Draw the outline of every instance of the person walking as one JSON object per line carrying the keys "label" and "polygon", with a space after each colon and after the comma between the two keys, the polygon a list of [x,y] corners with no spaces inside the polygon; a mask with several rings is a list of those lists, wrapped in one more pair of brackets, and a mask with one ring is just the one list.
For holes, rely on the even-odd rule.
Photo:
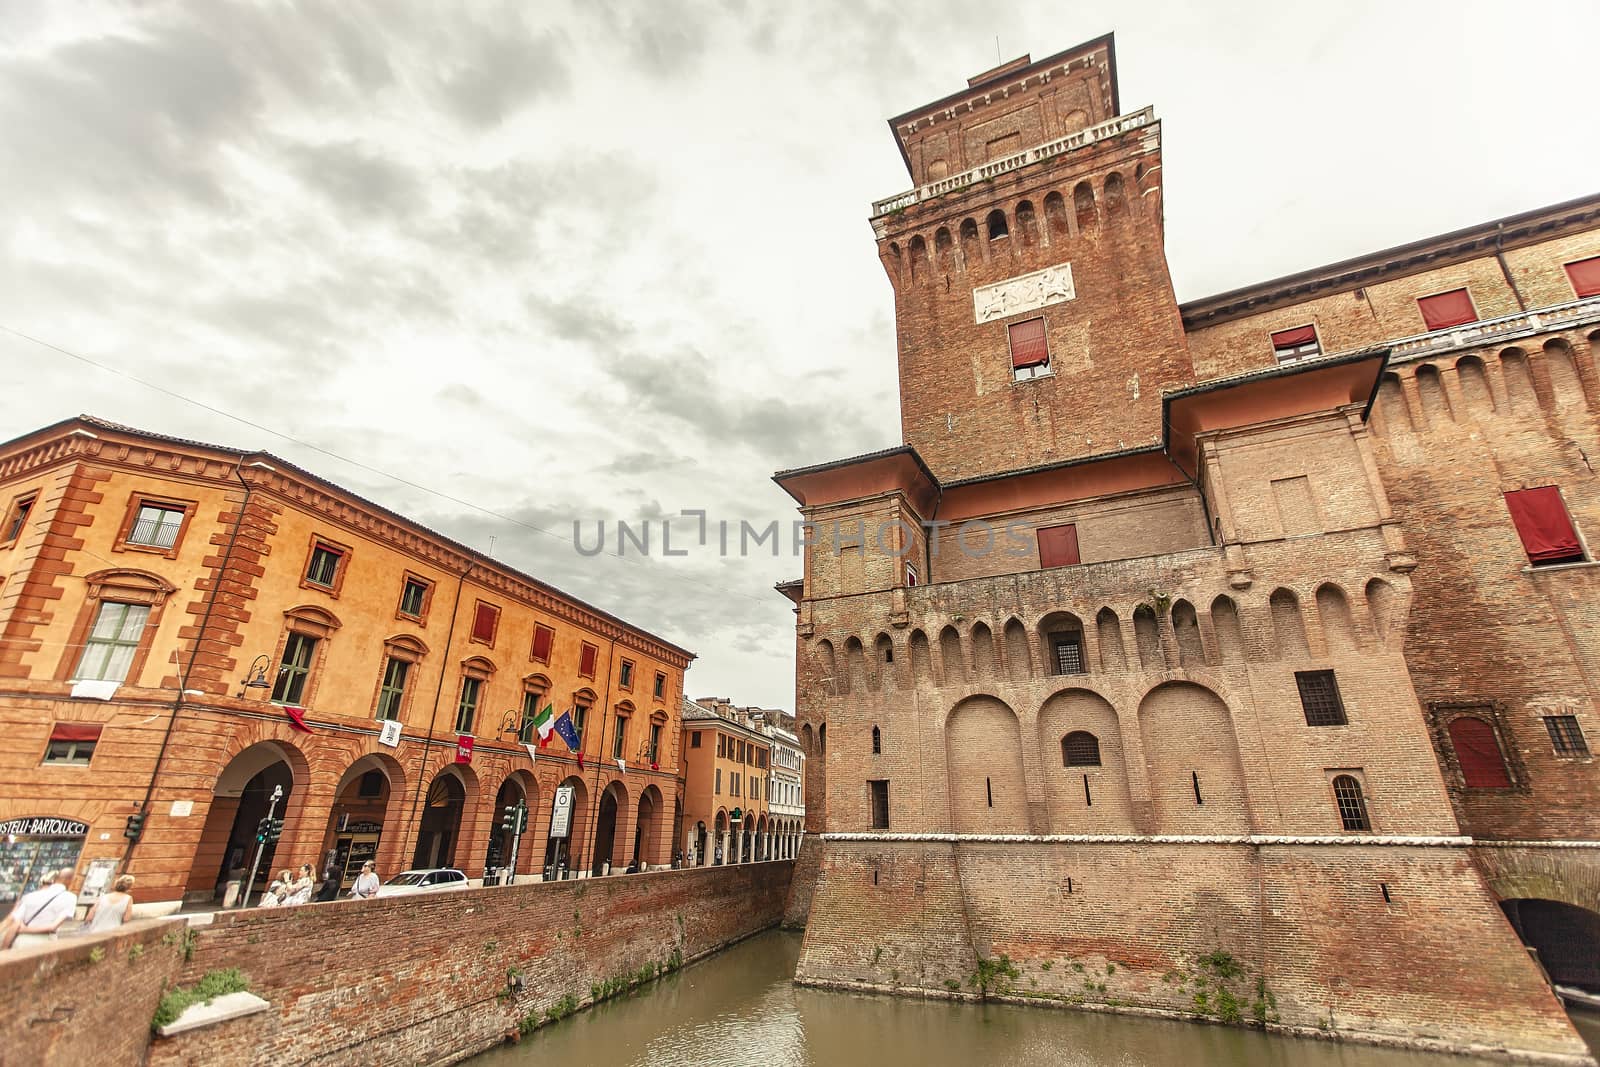
{"label": "person walking", "polygon": [[289,888],[293,881],[293,873],[289,870],[284,868],[279,874],[277,878],[273,880],[268,889],[263,895],[258,905],[260,907],[278,907],[285,903],[289,892]]}
{"label": "person walking", "polygon": [[0,948],[17,947],[45,942],[54,938],[61,925],[75,914],[77,899],[70,889],[70,882],[74,875],[74,868],[63,868],[51,874],[43,886],[21,897],[4,923],[5,931],[0,936]]}
{"label": "person walking", "polygon": [[311,864],[302,864],[289,887],[288,894],[284,902],[287,905],[297,905],[310,902],[315,885]]}
{"label": "person walking", "polygon": [[363,865],[361,872],[355,881],[350,891],[350,896],[355,899],[366,899],[374,897],[377,893],[381,882],[375,872],[375,863],[367,860]]}
{"label": "person walking", "polygon": [[342,879],[337,868],[331,865],[326,869],[323,881],[314,898],[318,902],[326,902],[336,900],[339,895]]}
{"label": "person walking", "polygon": [[102,894],[90,910],[86,918],[86,932],[95,933],[120,927],[127,920],[133,901],[130,893],[136,881],[132,875],[124,874],[114,880],[112,891]]}

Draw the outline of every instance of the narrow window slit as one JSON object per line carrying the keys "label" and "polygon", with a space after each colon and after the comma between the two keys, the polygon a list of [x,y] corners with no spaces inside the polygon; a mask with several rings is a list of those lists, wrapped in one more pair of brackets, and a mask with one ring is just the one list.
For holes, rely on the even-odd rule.
{"label": "narrow window slit", "polygon": [[1197,771],[1192,771],[1191,774],[1193,790],[1196,804],[1203,805],[1203,798],[1202,796]]}

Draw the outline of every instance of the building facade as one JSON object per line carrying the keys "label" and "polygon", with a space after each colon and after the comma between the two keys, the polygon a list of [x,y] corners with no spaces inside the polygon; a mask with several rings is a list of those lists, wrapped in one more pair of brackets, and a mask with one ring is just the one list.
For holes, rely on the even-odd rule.
{"label": "building facade", "polygon": [[[581,872],[670,862],[676,799],[678,716],[689,652],[273,457],[169,438],[80,416],[0,445],[0,715],[7,731],[0,819],[7,822],[4,895],[19,893],[48,857],[136,874],[139,901],[215,900],[255,862],[259,822],[270,814],[282,821],[281,837],[263,854],[258,888],[272,868],[334,860],[351,880],[367,858],[386,876],[406,867],[455,866],[474,878],[508,869],[538,877],[548,862]],[[531,719],[547,705],[577,720],[583,760],[558,740],[540,750]],[[561,784],[574,788],[570,837],[559,853],[548,835],[553,796]],[[529,816],[521,836],[501,829],[504,808],[522,803]]]}
{"label": "building facade", "polygon": [[874,205],[872,225],[896,301],[903,445],[776,475],[813,529],[802,580],[779,587],[797,606],[797,714],[810,800],[791,913],[806,915],[800,981],[935,993],[969,989],[1004,955],[1029,996],[1457,1048],[1498,1047],[1556,1059],[1588,1055],[1517,935],[1549,921],[1543,900],[1587,910],[1560,920],[1576,931],[1594,911],[1597,776],[1584,739],[1593,736],[1594,572],[1581,531],[1600,521],[1589,456],[1599,444],[1592,410],[1600,199],[1550,209],[1189,305],[1175,301],[1163,245],[1161,125],[1150,109],[1123,112],[1109,36],[1035,63],[1026,57],[971,79],[966,89],[890,121],[916,188]]}
{"label": "building facade", "polygon": [[681,717],[684,776],[682,834],[684,863],[689,866],[708,866],[793,858],[799,848],[800,820],[774,807],[775,763],[784,744],[768,720],[782,714],[751,707],[736,707],[726,698],[706,697],[684,701]]}

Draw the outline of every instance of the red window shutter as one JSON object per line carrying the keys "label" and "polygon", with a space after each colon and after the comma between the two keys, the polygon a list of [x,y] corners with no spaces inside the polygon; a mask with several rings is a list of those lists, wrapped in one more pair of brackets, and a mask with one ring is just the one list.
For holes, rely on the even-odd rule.
{"label": "red window shutter", "polygon": [[1600,295],[1600,255],[1564,265],[1571,282],[1578,298],[1582,298]]}
{"label": "red window shutter", "polygon": [[1554,485],[1505,493],[1505,499],[1518,534],[1531,561],[1535,563],[1563,560],[1582,560],[1583,551],[1558,490]]}
{"label": "red window shutter", "polygon": [[1012,359],[1014,368],[1030,367],[1047,363],[1049,358],[1044,318],[1037,318],[1014,324],[1008,327]]}
{"label": "red window shutter", "polygon": [[1037,529],[1037,535],[1041,567],[1045,568],[1076,564],[1080,562],[1078,543],[1075,524],[1057,526]]}
{"label": "red window shutter", "polygon": [[548,662],[551,656],[554,632],[552,628],[542,625],[536,625],[531,654],[533,659]]}
{"label": "red window shutter", "polygon": [[1451,740],[1466,786],[1470,788],[1506,788],[1512,785],[1491,725],[1481,719],[1469,715],[1451,721],[1449,728]]}
{"label": "red window shutter", "polygon": [[595,673],[597,652],[596,646],[584,644],[582,648],[579,673],[584,676],[593,677]]}
{"label": "red window shutter", "polygon": [[1478,317],[1466,288],[1462,288],[1417,299],[1428,331],[1432,331],[1477,321]]}
{"label": "red window shutter", "polygon": [[477,602],[472,631],[472,639],[483,642],[492,644],[495,634],[499,611],[493,605]]}
{"label": "red window shutter", "polygon": [[98,740],[103,728],[101,724],[76,723],[56,723],[50,737],[50,741],[63,741],[90,742]]}
{"label": "red window shutter", "polygon": [[1315,341],[1316,337],[1314,326],[1308,325],[1301,327],[1272,333],[1271,337],[1274,348],[1278,349],[1291,348]]}

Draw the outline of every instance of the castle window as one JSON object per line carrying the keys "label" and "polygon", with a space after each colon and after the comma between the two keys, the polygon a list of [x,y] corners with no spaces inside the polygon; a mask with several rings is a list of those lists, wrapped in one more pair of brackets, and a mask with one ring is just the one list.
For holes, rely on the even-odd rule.
{"label": "castle window", "polygon": [[1286,364],[1320,354],[1321,350],[1314,326],[1307,325],[1292,329],[1271,333],[1271,339],[1276,360],[1280,364]]}
{"label": "castle window", "polygon": [[1038,528],[1036,532],[1041,568],[1049,568],[1080,563],[1078,541],[1075,524],[1066,524],[1055,526]]}
{"label": "castle window", "polygon": [[1555,754],[1562,756],[1575,756],[1586,757],[1590,753],[1577,718],[1571,715],[1543,716],[1544,723],[1551,740]]}
{"label": "castle window", "polygon": [[1513,785],[1493,726],[1483,718],[1467,715],[1453,719],[1448,726],[1450,740],[1465,787],[1471,789],[1509,788]]}
{"label": "castle window", "polygon": [[1080,637],[1074,636],[1052,636],[1052,645],[1054,673],[1058,675],[1080,674],[1086,672]]}
{"label": "castle window", "polygon": [[1558,487],[1546,486],[1509,492],[1505,494],[1506,505],[1532,566],[1546,566],[1585,561],[1586,557]]}
{"label": "castle window", "polygon": [[1099,744],[1096,736],[1086,731],[1071,731],[1061,741],[1064,766],[1101,766],[1101,760]]}
{"label": "castle window", "polygon": [[1022,381],[1050,374],[1049,354],[1045,320],[1041,317],[1008,325],[1008,337],[1013,366],[1014,381]]}
{"label": "castle window", "polygon": [[888,780],[869,780],[870,822],[870,829],[889,829],[889,813]]}
{"label": "castle window", "polygon": [[1332,784],[1336,802],[1343,829],[1348,832],[1369,832],[1371,828],[1366,802],[1358,779],[1352,775],[1342,774],[1334,778]]}
{"label": "castle window", "polygon": [[917,570],[914,564],[908,563],[905,566],[905,585],[908,587],[914,587],[918,585],[918,575]]}
{"label": "castle window", "polygon": [[1600,296],[1600,255],[1566,264],[1565,269],[1578,298]]}
{"label": "castle window", "polygon": [[1009,237],[1009,230],[1005,214],[997,208],[987,216],[987,229],[989,240],[993,241],[999,239]]}
{"label": "castle window", "polygon": [[871,732],[871,750],[874,755],[881,754],[881,734],[879,726],[873,726]]}
{"label": "castle window", "polygon": [[1320,671],[1296,672],[1295,677],[1306,722],[1310,726],[1340,726],[1348,724],[1333,670]]}
{"label": "castle window", "polygon": [[1461,288],[1420,298],[1417,302],[1428,331],[1435,331],[1478,321],[1478,316],[1467,289]]}

